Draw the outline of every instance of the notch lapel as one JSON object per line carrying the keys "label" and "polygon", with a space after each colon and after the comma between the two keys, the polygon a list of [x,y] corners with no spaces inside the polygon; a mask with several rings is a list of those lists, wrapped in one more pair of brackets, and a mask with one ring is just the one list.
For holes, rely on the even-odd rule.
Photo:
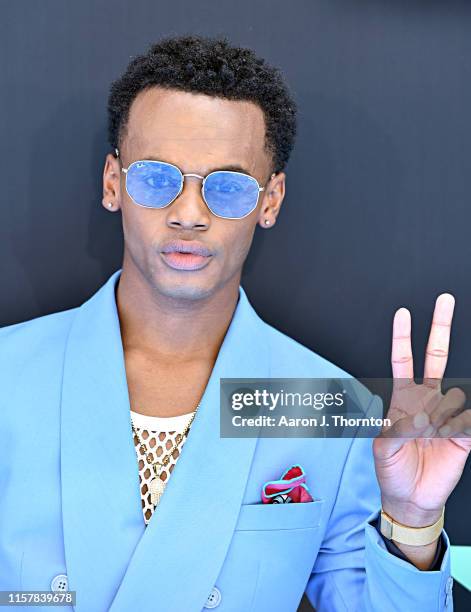
{"label": "notch lapel", "polygon": [[220,438],[220,378],[265,378],[269,376],[268,354],[263,333],[263,323],[251,306],[243,289],[239,288],[239,300],[188,436],[163,496],[147,527],[142,516],[138,468],[131,427],[129,398],[115,294],[115,287],[120,275],[120,270],[113,274],[105,285],[77,310],[65,353],[61,421],[61,474],[65,555],[70,589],[77,591],[77,612],[127,612],[134,609],[144,609],[153,601],[159,610],[201,611],[222,567],[238,516],[257,440]]}

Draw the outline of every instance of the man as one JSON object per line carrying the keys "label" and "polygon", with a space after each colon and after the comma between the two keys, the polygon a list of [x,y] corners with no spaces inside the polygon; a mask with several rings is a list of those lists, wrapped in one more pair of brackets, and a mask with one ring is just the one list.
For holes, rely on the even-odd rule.
{"label": "man", "polygon": [[[123,265],[98,292],[80,307],[1,329],[0,335],[1,409],[0,589],[77,591],[76,610],[86,612],[152,610],[187,612],[216,607],[228,611],[296,610],[304,592],[318,610],[452,610],[449,541],[441,523],[444,504],[459,479],[471,446],[465,431],[471,424],[461,391],[454,390],[443,397],[438,387],[445,368],[454,298],[445,294],[437,300],[429,343],[424,385],[413,385],[409,312],[399,309],[394,321],[393,366],[396,382],[391,409],[392,426],[373,442],[369,438],[315,439],[221,438],[219,430],[219,382],[221,378],[340,377],[346,373],[263,322],[252,308],[239,280],[257,225],[266,230],[275,225],[285,193],[285,166],[294,142],[296,107],[278,71],[246,49],[232,47],[224,40],[185,36],[165,39],[131,62],[123,76],[113,84],[109,101],[109,135],[113,153],[107,154],[103,177],[103,207],[113,213],[121,211],[125,246]],[[196,413],[181,454],[147,527],[142,516],[135,442],[131,431],[130,407],[136,415],[167,419]],[[278,478],[288,466],[302,464],[313,499],[304,503],[263,504],[260,497],[263,484]],[[362,404],[367,415],[377,399],[365,391]],[[391,530],[389,536],[380,533],[380,510]],[[439,428],[448,438],[437,440]]]}

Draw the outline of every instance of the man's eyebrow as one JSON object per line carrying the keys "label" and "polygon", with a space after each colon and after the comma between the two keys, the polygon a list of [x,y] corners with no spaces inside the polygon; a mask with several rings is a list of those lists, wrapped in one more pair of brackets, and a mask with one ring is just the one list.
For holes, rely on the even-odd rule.
{"label": "man's eyebrow", "polygon": [[[236,164],[228,164],[230,165],[218,166],[207,170],[206,175],[217,170],[238,172],[250,175],[252,176],[250,171],[244,167],[240,165]],[[159,161],[169,163],[173,165],[178,165],[168,161],[161,157],[157,157],[150,155],[141,158],[142,160]]]}

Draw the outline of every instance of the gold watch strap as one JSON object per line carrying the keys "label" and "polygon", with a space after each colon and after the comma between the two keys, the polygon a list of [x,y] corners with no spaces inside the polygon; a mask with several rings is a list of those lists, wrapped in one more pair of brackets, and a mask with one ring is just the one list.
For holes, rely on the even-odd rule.
{"label": "gold watch strap", "polygon": [[424,546],[433,542],[439,537],[444,525],[444,507],[441,516],[433,525],[419,528],[407,526],[396,521],[381,509],[380,532],[387,538],[406,545],[417,546]]}

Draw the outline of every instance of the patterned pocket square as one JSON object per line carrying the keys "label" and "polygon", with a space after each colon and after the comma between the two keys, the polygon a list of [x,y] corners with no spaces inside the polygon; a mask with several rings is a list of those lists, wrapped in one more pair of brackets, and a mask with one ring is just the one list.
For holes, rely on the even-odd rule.
{"label": "patterned pocket square", "polygon": [[303,468],[299,465],[293,465],[284,472],[279,480],[271,481],[264,484],[261,497],[263,503],[289,503],[293,502],[300,503],[314,501],[305,482],[306,478]]}

